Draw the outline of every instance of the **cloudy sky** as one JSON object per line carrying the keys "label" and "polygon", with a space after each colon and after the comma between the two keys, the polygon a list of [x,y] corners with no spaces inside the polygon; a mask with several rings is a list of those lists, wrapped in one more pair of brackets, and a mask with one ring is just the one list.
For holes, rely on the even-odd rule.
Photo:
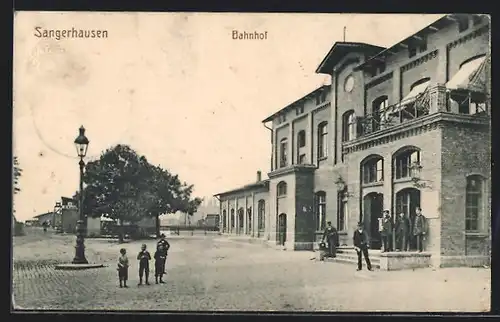
{"label": "cloudy sky", "polygon": [[[151,161],[179,174],[182,179],[194,185],[197,196],[207,196],[254,180],[257,169],[267,173],[270,165],[270,134],[260,121],[303,95],[328,81],[327,76],[314,74],[315,69],[335,42],[343,39],[343,26],[347,26],[346,41],[366,42],[382,46],[390,46],[435,20],[442,15],[263,14],[141,13],[50,13],[18,12],[15,17],[14,36],[14,150],[24,171],[20,181],[21,191],[15,198],[16,217],[25,220],[53,208],[54,203],[62,196],[71,196],[78,187],[78,162],[73,142],[81,125],[85,126],[90,143],[87,160],[95,159],[105,149],[119,143],[128,144]],[[36,37],[35,27],[46,29],[96,29],[109,31],[107,39],[49,39]],[[267,32],[267,40],[232,40],[232,30]]]}

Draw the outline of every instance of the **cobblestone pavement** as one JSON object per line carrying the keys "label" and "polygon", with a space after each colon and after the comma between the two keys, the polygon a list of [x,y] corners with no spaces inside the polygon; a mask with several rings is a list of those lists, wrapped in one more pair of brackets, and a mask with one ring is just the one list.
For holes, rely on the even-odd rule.
{"label": "cobblestone pavement", "polygon": [[[347,264],[325,263],[310,260],[312,253],[279,251],[256,245],[248,245],[227,241],[220,237],[172,238],[167,267],[168,273],[166,285],[137,286],[137,263],[133,260],[142,242],[135,242],[119,245],[115,242],[87,239],[87,256],[90,262],[101,262],[107,264],[105,268],[77,271],[53,270],[53,262],[69,261],[72,257],[74,237],[49,235],[40,239],[14,245],[14,256],[13,289],[16,305],[25,309],[92,310],[180,310],[321,311],[489,311],[490,287],[490,270],[467,268],[386,272],[380,271],[355,271],[355,267]],[[118,289],[115,260],[121,247],[126,248],[133,263],[129,271],[129,289]],[[146,242],[151,251],[155,244],[154,240]],[[57,258],[53,261],[40,261],[44,258]]]}

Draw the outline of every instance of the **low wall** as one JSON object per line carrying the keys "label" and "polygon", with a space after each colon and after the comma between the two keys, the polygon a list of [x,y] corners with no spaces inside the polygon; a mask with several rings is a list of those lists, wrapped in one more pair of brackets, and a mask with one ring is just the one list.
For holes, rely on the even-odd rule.
{"label": "low wall", "polygon": [[389,271],[394,270],[412,269],[419,268],[426,268],[431,266],[431,254],[424,252],[420,253],[408,252],[390,252],[386,253],[380,253],[380,269]]}
{"label": "low wall", "polygon": [[441,256],[441,260],[440,267],[444,268],[447,267],[478,267],[489,266],[491,261],[490,256],[480,255],[467,256],[463,255],[464,256]]}

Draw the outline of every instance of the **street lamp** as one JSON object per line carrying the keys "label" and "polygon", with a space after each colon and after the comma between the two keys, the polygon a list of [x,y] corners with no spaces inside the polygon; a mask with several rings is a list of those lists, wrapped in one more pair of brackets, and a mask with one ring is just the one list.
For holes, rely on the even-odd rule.
{"label": "street lamp", "polygon": [[83,176],[85,163],[84,163],[83,159],[86,155],[89,143],[88,139],[85,135],[85,129],[82,125],[79,130],[79,135],[74,141],[76,148],[78,157],[80,157],[79,165],[80,169],[79,198],[79,219],[76,228],[77,236],[75,250],[75,256],[72,263],[75,264],[89,264],[85,256],[85,248],[84,244],[85,228],[83,208]]}

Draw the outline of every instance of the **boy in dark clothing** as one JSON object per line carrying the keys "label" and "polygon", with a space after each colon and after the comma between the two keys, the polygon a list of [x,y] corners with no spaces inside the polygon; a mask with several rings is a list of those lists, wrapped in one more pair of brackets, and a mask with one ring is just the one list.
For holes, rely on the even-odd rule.
{"label": "boy in dark clothing", "polygon": [[151,256],[149,252],[146,250],[146,246],[144,243],[141,247],[141,253],[140,251],[137,257],[137,260],[139,260],[139,281],[138,285],[142,285],[143,275],[145,276],[145,283],[146,285],[150,285],[148,280],[149,276],[149,260],[151,260]]}
{"label": "boy in dark clothing", "polygon": [[128,271],[129,263],[128,258],[126,255],[126,251],[123,247],[120,251],[121,256],[118,259],[118,266],[117,270],[118,270],[119,283],[119,287],[122,288],[123,287],[128,288],[127,284],[128,276]]}
{"label": "boy in dark clothing", "polygon": [[166,259],[167,253],[170,247],[170,245],[166,239],[166,238],[165,234],[162,233],[160,237],[160,239],[157,243],[157,247],[161,245],[163,248],[165,254],[163,266],[164,268],[163,274],[166,274],[165,268],[166,266]]}
{"label": "boy in dark clothing", "polygon": [[155,280],[156,284],[161,283],[161,284],[165,283],[163,280],[163,276],[165,269],[166,253],[163,245],[157,245],[157,250],[154,255],[155,263]]}
{"label": "boy in dark clothing", "polygon": [[358,271],[362,269],[362,257],[364,255],[368,270],[372,270],[371,264],[368,253],[368,237],[366,233],[363,228],[363,223],[358,223],[358,227],[353,236],[353,244],[358,256]]}

